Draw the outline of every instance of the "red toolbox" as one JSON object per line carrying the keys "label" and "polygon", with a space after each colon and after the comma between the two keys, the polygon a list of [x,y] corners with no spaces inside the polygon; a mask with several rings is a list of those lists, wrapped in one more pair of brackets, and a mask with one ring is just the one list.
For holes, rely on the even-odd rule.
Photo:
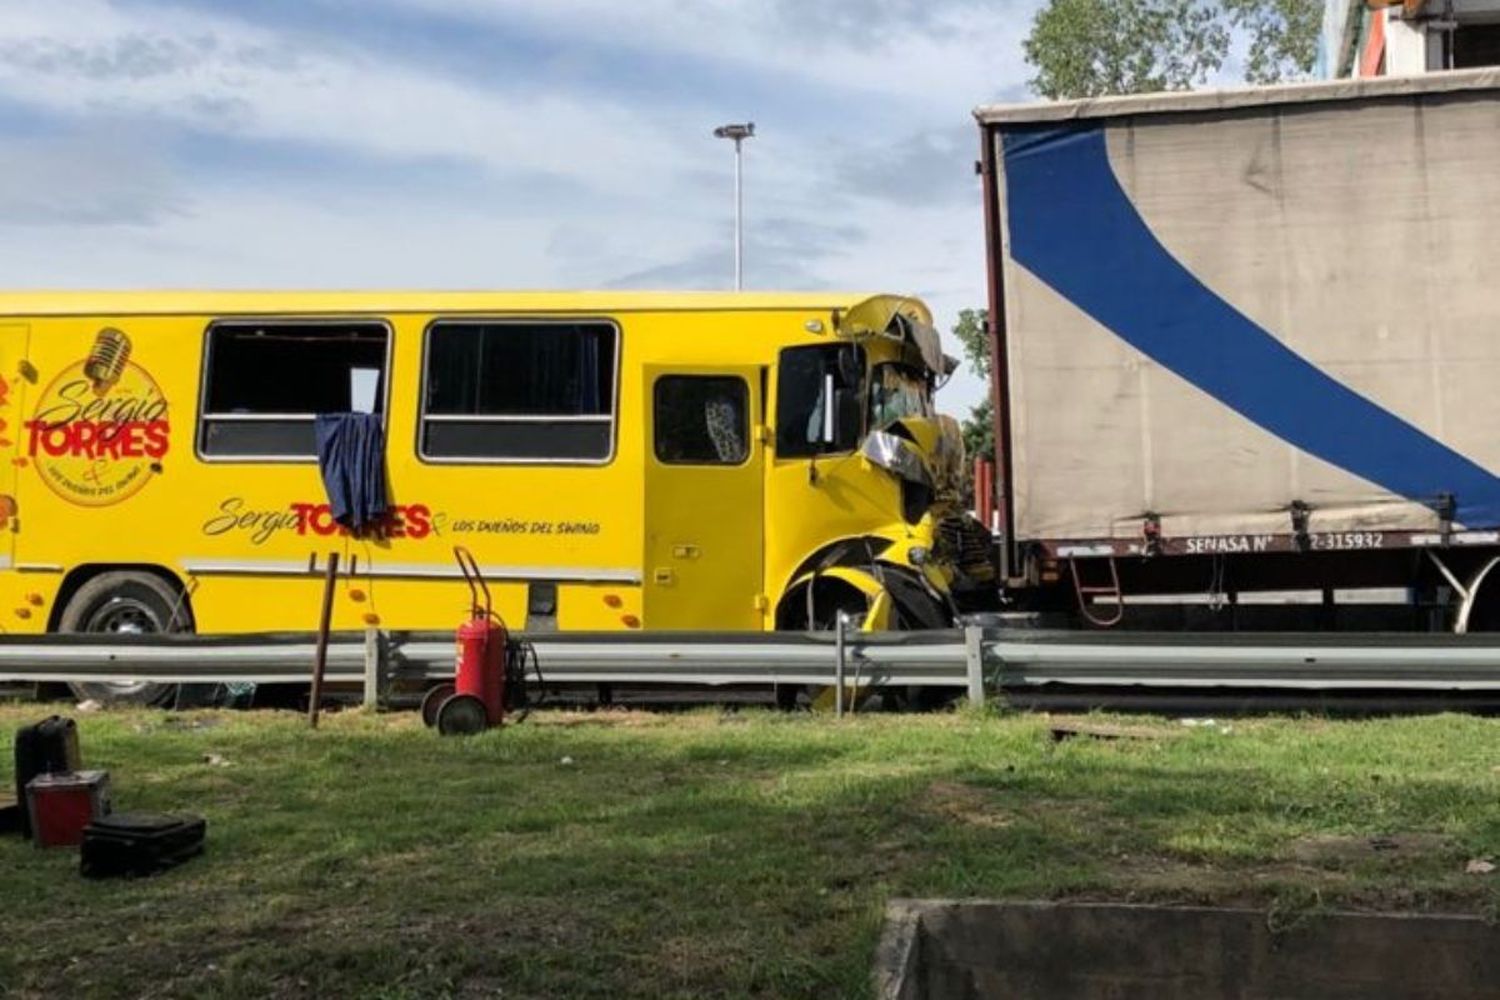
{"label": "red toolbox", "polygon": [[75,846],[81,843],[85,827],[92,821],[108,814],[111,810],[108,771],[93,770],[48,773],[33,778],[27,785],[27,803],[34,844],[39,847]]}

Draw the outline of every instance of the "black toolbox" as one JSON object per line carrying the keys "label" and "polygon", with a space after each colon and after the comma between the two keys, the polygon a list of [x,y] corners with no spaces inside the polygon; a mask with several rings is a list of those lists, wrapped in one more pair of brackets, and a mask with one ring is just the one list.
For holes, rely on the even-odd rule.
{"label": "black toolbox", "polygon": [[81,848],[80,870],[84,876],[97,878],[121,875],[148,875],[175,866],[203,851],[207,821],[197,816],[126,812],[109,814],[94,820],[85,828]]}
{"label": "black toolbox", "polygon": [[5,792],[0,792],[0,834],[21,831],[21,818],[23,811],[14,797]]}
{"label": "black toolbox", "polygon": [[24,837],[31,835],[30,820],[26,808],[26,786],[34,778],[42,774],[80,770],[82,766],[77,727],[72,719],[53,715],[37,723],[24,727],[17,731],[14,742],[14,755],[16,790],[16,802],[19,808],[19,828]]}

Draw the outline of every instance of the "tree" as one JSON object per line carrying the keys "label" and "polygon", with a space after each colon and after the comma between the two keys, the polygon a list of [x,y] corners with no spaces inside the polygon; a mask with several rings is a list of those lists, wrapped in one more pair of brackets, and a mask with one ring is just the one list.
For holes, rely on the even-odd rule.
{"label": "tree", "polygon": [[1311,72],[1316,57],[1323,7],[1319,0],[1052,0],[1035,15],[1031,33],[1022,45],[1026,61],[1038,71],[1029,83],[1040,96],[1057,99],[1181,89],[1203,84],[1225,69],[1230,56],[1243,47],[1243,79],[1252,83],[1270,83]]}
{"label": "tree", "polygon": [[1325,4],[1308,0],[1275,0],[1262,4],[1254,4],[1246,0],[1226,0],[1226,9],[1230,11],[1231,23],[1249,34],[1250,42],[1245,69],[1245,79],[1251,83],[1274,83],[1290,76],[1304,76],[1312,71],[1317,58]]}
{"label": "tree", "polygon": [[[961,345],[964,356],[972,370],[979,378],[988,382],[990,371],[990,352],[988,334],[987,310],[982,309],[962,309],[951,332]],[[966,452],[972,458],[981,455],[994,455],[994,441],[992,400],[987,392],[985,399],[971,410],[969,417],[963,422],[962,429]]]}

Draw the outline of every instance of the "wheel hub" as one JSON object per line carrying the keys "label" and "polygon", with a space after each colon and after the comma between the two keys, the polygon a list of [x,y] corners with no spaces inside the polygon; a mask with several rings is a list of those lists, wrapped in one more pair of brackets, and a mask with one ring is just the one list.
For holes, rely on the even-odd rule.
{"label": "wheel hub", "polygon": [[[87,622],[85,632],[100,634],[140,635],[161,633],[162,629],[151,608],[142,602],[126,597],[116,597],[98,609]],[[134,695],[151,687],[153,683],[144,681],[108,681],[96,683],[118,696]]]}

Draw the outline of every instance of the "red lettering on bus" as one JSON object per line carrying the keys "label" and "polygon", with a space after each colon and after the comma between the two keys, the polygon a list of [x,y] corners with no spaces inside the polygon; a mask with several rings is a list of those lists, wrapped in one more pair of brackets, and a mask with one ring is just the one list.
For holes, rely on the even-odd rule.
{"label": "red lettering on bus", "polygon": [[28,454],[34,457],[40,451],[51,457],[134,459],[148,457],[158,460],[168,452],[170,444],[170,426],[167,420],[114,422],[108,421],[76,420],[60,423],[32,419],[24,424],[29,432]]}
{"label": "red lettering on bus", "polygon": [[430,509],[424,504],[415,504],[402,508],[398,507],[398,510],[404,510],[407,523],[407,534],[409,538],[418,539],[427,537],[432,531]]}

